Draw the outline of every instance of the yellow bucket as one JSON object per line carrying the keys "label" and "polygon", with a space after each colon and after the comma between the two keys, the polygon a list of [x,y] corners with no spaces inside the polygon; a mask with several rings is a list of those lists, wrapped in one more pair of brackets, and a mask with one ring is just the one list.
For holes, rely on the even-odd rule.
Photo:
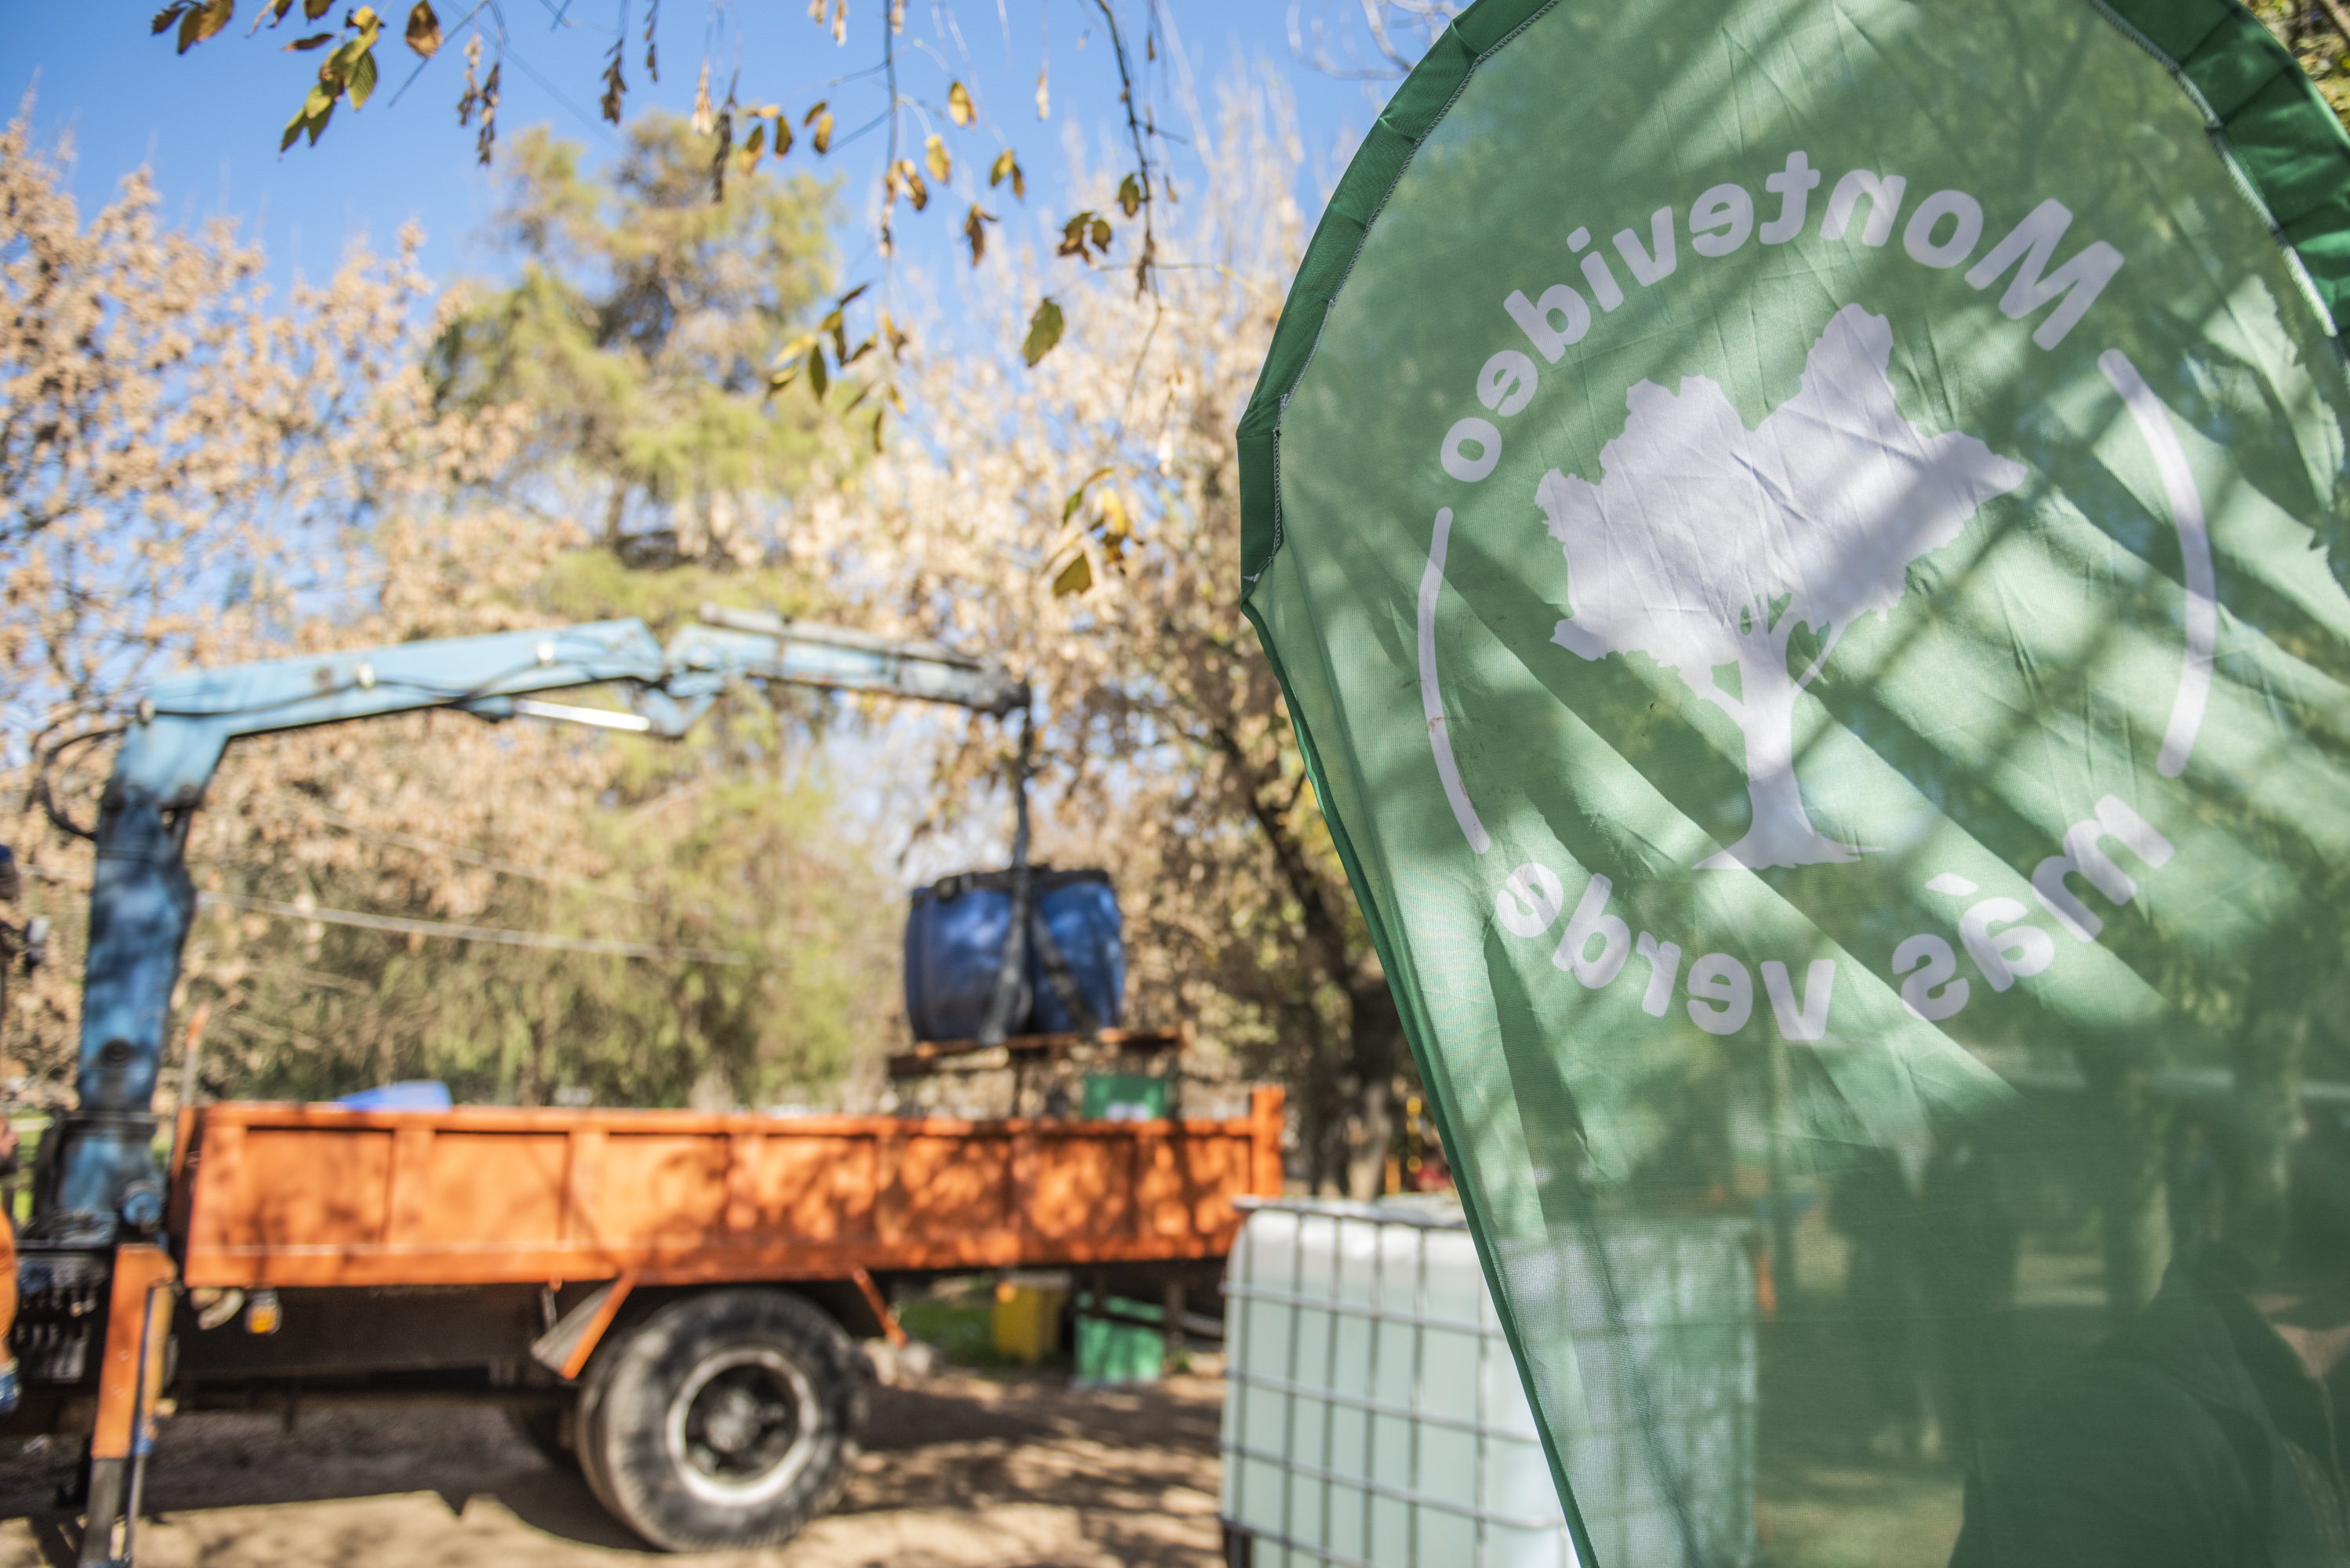
{"label": "yellow bucket", "polygon": [[1057,1348],[1062,1314],[1070,1293],[1067,1283],[1060,1279],[1009,1276],[997,1283],[993,1314],[993,1343],[996,1353],[1006,1359],[1034,1366],[1050,1355]]}

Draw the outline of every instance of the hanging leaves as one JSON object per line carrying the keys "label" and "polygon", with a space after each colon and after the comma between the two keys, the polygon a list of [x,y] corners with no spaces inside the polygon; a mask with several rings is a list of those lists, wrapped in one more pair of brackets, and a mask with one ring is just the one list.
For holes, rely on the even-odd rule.
{"label": "hanging leaves", "polygon": [[970,209],[962,228],[969,248],[972,265],[975,267],[981,263],[986,246],[985,224],[1000,221],[996,217],[974,204]]}
{"label": "hanging leaves", "polygon": [[975,118],[975,111],[968,91],[961,80],[951,82],[947,99],[949,117],[957,127],[968,127]]}
{"label": "hanging leaves", "polygon": [[603,78],[605,89],[599,101],[599,110],[603,119],[616,125],[621,123],[623,102],[627,89],[622,66],[622,55],[627,40],[624,36],[615,40],[608,56]]}
{"label": "hanging leaves", "polygon": [[[306,132],[313,146],[326,128],[337,104],[347,98],[355,112],[364,107],[378,80],[378,68],[372,50],[381,32],[381,19],[371,7],[359,6],[347,16],[345,26],[350,32],[320,66],[317,80],[281,134],[281,152]],[[328,34],[296,41],[295,47],[306,49],[318,47],[336,35]]]}
{"label": "hanging leaves", "polygon": [[[878,339],[892,341],[893,350],[904,342],[903,334],[896,333],[885,313],[880,321],[880,330],[851,350],[847,345],[845,317],[846,309],[870,286],[863,284],[841,296],[814,330],[795,337],[780,351],[768,377],[768,393],[770,397],[804,377],[819,403],[828,394],[833,369],[827,367],[825,350],[827,337],[831,342],[833,367],[843,371],[872,350]],[[850,407],[866,394],[860,392]]]}
{"label": "hanging leaves", "polygon": [[1062,241],[1056,251],[1057,255],[1071,256],[1092,263],[1095,258],[1088,246],[1106,258],[1114,235],[1112,227],[1107,217],[1090,209],[1076,213],[1065,223]]}
{"label": "hanging leaves", "polygon": [[990,172],[989,182],[991,190],[1008,178],[1012,183],[1013,192],[1016,199],[1024,200],[1024,175],[1012,150],[1006,147],[994,161]]}
{"label": "hanging leaves", "polygon": [[925,144],[925,162],[931,178],[944,185],[951,178],[951,160],[941,138],[933,132],[927,139]]}
{"label": "hanging leaves", "polygon": [[495,117],[499,100],[502,60],[494,61],[486,79],[477,82],[476,74],[482,49],[482,37],[478,32],[467,41],[465,88],[457,106],[460,126],[467,125],[477,111],[481,117],[477,140],[477,161],[485,167],[491,162],[495,136]]}
{"label": "hanging leaves", "polygon": [[1023,347],[1023,353],[1026,365],[1033,368],[1059,343],[1066,321],[1062,310],[1055,300],[1048,296],[1040,301],[1031,318]]}
{"label": "hanging leaves", "polygon": [[813,127],[811,139],[815,151],[820,155],[827,153],[834,125],[833,118],[825,100],[820,100],[806,112],[802,122],[804,128]]}
{"label": "hanging leaves", "polygon": [[[234,0],[174,0],[152,17],[150,35],[161,35],[178,23],[177,53],[184,55],[188,49],[221,32],[234,14]],[[287,5],[281,4],[277,9],[281,18]]]}
{"label": "hanging leaves", "polygon": [[901,192],[907,195],[915,211],[919,213],[926,208],[929,199],[928,186],[910,160],[899,159],[885,171],[884,191],[885,207],[893,203]]}

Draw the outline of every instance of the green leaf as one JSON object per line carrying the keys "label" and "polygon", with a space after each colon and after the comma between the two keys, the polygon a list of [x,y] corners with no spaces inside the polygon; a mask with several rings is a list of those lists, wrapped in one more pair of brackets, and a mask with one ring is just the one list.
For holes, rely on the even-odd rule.
{"label": "green leaf", "polygon": [[335,40],[337,35],[330,33],[319,33],[291,41],[280,52],[294,52],[313,50]]}
{"label": "green leaf", "polygon": [[1015,198],[1024,200],[1024,176],[1011,149],[1007,148],[999,154],[991,169],[989,183],[992,189],[1006,178],[1011,179]]}
{"label": "green leaf", "polygon": [[214,36],[224,28],[234,14],[234,0],[203,0],[199,4],[191,5],[181,16],[176,52],[182,55],[192,47]]}
{"label": "green leaf", "polygon": [[875,348],[877,340],[874,336],[868,336],[838,362],[844,369],[858,362]]}
{"label": "green leaf", "polygon": [[854,302],[870,288],[871,285],[868,283],[859,285],[839,296],[836,303],[836,310],[844,309]]}
{"label": "green leaf", "polygon": [[833,117],[827,111],[816,118],[811,138],[813,147],[819,155],[827,154],[834,125]]}
{"label": "green leaf", "polygon": [[1133,218],[1143,202],[1143,194],[1140,182],[1136,174],[1128,173],[1122,180],[1118,190],[1118,198],[1122,211],[1127,217]]}
{"label": "green leaf", "polygon": [[871,428],[871,441],[873,450],[877,455],[883,452],[883,428],[886,410],[877,409],[874,414]]}
{"label": "green leaf", "polygon": [[348,84],[348,94],[355,111],[362,108],[374,88],[377,79],[377,67],[372,52],[370,48],[359,52],[351,65]]}
{"label": "green leaf", "polygon": [[326,15],[331,9],[334,0],[303,0],[303,8],[306,20],[316,21]]}
{"label": "green leaf", "polygon": [[968,127],[976,117],[972,100],[964,85],[958,80],[951,83],[948,94],[948,112],[952,122],[959,127]]}
{"label": "green leaf", "polygon": [[1064,329],[1064,316],[1061,308],[1050,296],[1041,300],[1032,317],[1023,348],[1024,356],[1027,365],[1032,369],[1058,344]]}
{"label": "green leaf", "polygon": [[1115,472],[1112,468],[1104,467],[1097,470],[1084,480],[1066,499],[1061,517],[1064,524],[1073,515],[1082,504],[1086,492],[1092,484]]}
{"label": "green leaf", "polygon": [[151,21],[151,36],[158,36],[168,30],[188,6],[192,0],[174,0],[156,14]]}
{"label": "green leaf", "polygon": [[829,386],[829,380],[821,344],[810,348],[806,359],[806,372],[814,396],[820,402],[827,396]]}
{"label": "green leaf", "polygon": [[1093,220],[1090,230],[1090,237],[1095,247],[1106,254],[1113,237],[1112,226],[1106,217],[1096,216]]}
{"label": "green leaf", "polygon": [[1055,597],[1081,595],[1089,589],[1094,580],[1089,557],[1081,548],[1052,579],[1052,591]]}

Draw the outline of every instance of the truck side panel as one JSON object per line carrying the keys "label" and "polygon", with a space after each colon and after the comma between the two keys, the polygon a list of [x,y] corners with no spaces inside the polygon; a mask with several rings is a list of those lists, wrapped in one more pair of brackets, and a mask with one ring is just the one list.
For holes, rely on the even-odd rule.
{"label": "truck side panel", "polygon": [[190,1286],[383,1285],[525,1282],[608,1278],[628,1271],[649,1282],[842,1279],[859,1268],[879,1272],[1173,1260],[1222,1256],[1238,1230],[1237,1197],[1278,1194],[1282,1101],[1278,1089],[1260,1089],[1246,1119],[1125,1123],[712,1116],[681,1113],[462,1108],[444,1112],[356,1112],[331,1106],[231,1103],[200,1108],[187,1147],[184,1277]]}

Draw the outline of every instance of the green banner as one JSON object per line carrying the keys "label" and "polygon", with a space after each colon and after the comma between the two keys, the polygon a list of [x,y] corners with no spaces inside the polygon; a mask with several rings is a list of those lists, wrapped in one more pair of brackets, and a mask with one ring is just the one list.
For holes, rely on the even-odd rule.
{"label": "green banner", "polygon": [[[2350,986],[2343,914],[2350,845],[2350,609],[2341,554],[2350,389],[2333,316],[2350,297],[2350,142],[2284,49],[2233,3],[1710,0],[1695,5],[1481,0],[1409,78],[1353,162],[1312,244],[1243,428],[1244,592],[1397,996],[1588,1563],[2350,1563],[2350,1501],[2333,1432],[2324,1333],[2350,1323]],[[1733,1251],[1752,1279],[1747,1334],[1696,1339],[1651,1266],[1659,1240]]]}

